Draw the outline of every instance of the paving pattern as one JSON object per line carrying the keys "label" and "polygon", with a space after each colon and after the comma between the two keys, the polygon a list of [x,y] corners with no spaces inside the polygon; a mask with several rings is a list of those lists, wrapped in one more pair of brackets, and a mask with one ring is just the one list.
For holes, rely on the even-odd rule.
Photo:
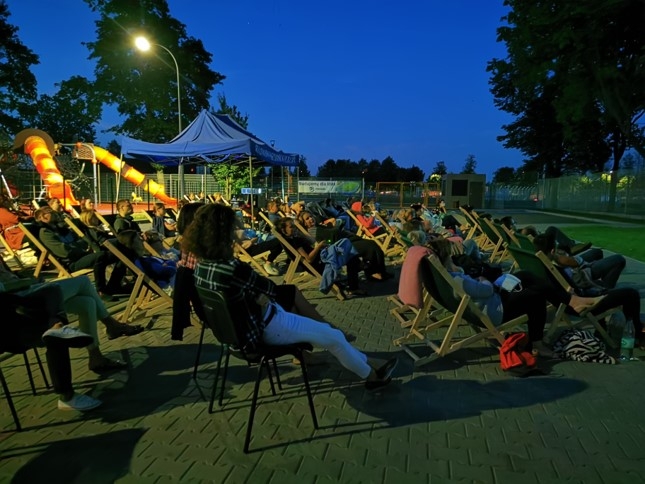
{"label": "paving pattern", "polygon": [[[391,343],[404,332],[389,314],[388,295],[397,291],[397,280],[364,284],[371,296],[342,302],[314,291],[305,292],[326,318],[357,337],[355,344],[374,358],[401,357],[393,383],[379,394],[367,393],[362,384],[325,353],[315,353],[324,364],[309,367],[320,430],[313,429],[299,368],[287,359],[278,363],[284,388],[275,398],[264,381],[248,456],[241,451],[255,370],[232,358],[223,406],[208,414],[208,402],[219,348],[212,336],[207,334],[197,380],[191,378],[200,329],[187,328],[183,342],[170,341],[170,316],[148,322],[148,330],[134,337],[102,342],[104,352],[129,362],[128,370],[102,377],[88,371],[85,351],[72,349],[75,388],[103,400],[103,406],[86,414],[57,411],[55,395],[44,388],[37,374],[38,396],[31,396],[21,359],[15,356],[2,362],[24,429],[16,433],[4,397],[0,401],[0,482],[130,483],[201,482],[232,483],[433,483],[456,482],[507,483],[645,483],[645,436],[643,380],[645,361],[614,366],[566,361],[540,362],[547,375],[516,379],[499,370],[498,354],[483,344],[414,369],[411,360]],[[638,287],[645,297],[645,265],[630,260],[619,284]]]}

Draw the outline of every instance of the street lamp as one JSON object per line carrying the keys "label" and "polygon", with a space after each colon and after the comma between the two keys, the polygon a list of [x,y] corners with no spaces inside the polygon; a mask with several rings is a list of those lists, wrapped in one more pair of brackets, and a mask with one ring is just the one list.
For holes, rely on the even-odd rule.
{"label": "street lamp", "polygon": [[162,45],[155,43],[150,43],[144,36],[140,36],[135,39],[135,44],[137,48],[141,51],[146,52],[151,49],[151,44],[161,48],[167,52],[171,57],[174,63],[176,71],[177,95],[178,121],[178,131],[180,134],[182,130],[181,113],[181,103],[180,80],[180,76],[179,69],[177,61],[175,57],[170,50]]}

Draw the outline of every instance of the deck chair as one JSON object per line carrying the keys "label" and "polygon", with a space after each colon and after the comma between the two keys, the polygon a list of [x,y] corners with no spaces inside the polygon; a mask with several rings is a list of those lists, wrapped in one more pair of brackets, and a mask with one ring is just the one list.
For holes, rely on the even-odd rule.
{"label": "deck chair", "polygon": [[[422,320],[410,326],[407,336],[394,340],[394,344],[402,347],[413,360],[415,366],[419,366],[478,342],[493,339],[501,347],[504,341],[503,333],[527,321],[526,314],[495,327],[489,318],[471,299],[456,282],[434,254],[421,260],[420,270],[424,287],[437,305],[446,311],[446,316],[424,325]],[[475,334],[461,338],[457,338],[457,331],[463,323],[471,327]],[[420,356],[415,350],[415,343],[422,343],[433,352],[428,356]],[[442,337],[439,330],[446,329]],[[440,341],[435,343],[437,337]]]}
{"label": "deck chair", "polygon": [[391,244],[393,236],[393,231],[388,231],[388,227],[384,227],[385,233],[378,236],[372,235],[360,222],[354,213],[349,209],[345,209],[345,211],[357,226],[357,235],[377,243],[383,252],[387,257],[394,257],[401,254],[403,252],[400,244]]}
{"label": "deck chair", "polygon": [[[596,315],[592,314],[593,308],[588,309],[576,316],[569,316],[566,305],[562,304],[557,309],[546,335],[547,341],[552,341],[556,330],[561,326],[572,328],[591,324],[610,347],[615,348],[619,345],[609,335],[600,323],[601,320],[622,309],[622,306],[615,307]],[[516,261],[520,269],[528,271],[540,278],[551,282],[551,283],[559,285],[568,292],[572,293],[573,289],[547,256],[541,252],[536,252],[529,251],[513,246],[509,246],[509,251]],[[575,317],[578,321],[572,321],[571,317]]]}
{"label": "deck chair", "polygon": [[119,261],[123,263],[131,273],[135,276],[134,287],[123,312],[114,317],[124,322],[131,321],[144,317],[151,317],[172,310],[173,299],[165,292],[149,277],[142,271],[114,245],[107,241],[102,245],[115,255]]}
{"label": "deck chair", "polygon": [[507,241],[505,236],[500,233],[500,228],[491,220],[483,217],[480,221],[480,225],[490,243],[490,246],[493,246],[491,255],[490,256],[490,261],[500,263],[506,260],[512,259],[507,250]]}
{"label": "deck chair", "polygon": [[93,269],[91,268],[77,270],[72,272],[47,249],[38,238],[39,225],[35,224],[27,226],[21,223],[18,224],[18,225],[32,245],[39,254],[38,261],[34,270],[33,277],[38,277],[42,271],[46,260],[48,260],[58,272],[57,278],[69,278],[81,275],[89,275],[93,273]]}
{"label": "deck chair", "polygon": [[239,242],[235,242],[234,247],[235,256],[241,261],[245,263],[249,264],[258,272],[262,275],[266,277],[271,277],[264,268],[262,260],[265,258],[269,251],[257,254],[253,256],[248,253]]}
{"label": "deck chair", "polygon": [[0,231],[0,242],[4,248],[6,253],[5,259],[12,259],[16,265],[19,270],[25,270],[25,265],[20,258],[20,256],[17,251],[13,249],[5,238],[3,233]]}
{"label": "deck chair", "polygon": [[458,207],[463,217],[467,220],[469,227],[468,233],[466,234],[466,238],[475,240],[480,248],[480,249],[485,250],[490,250],[486,245],[487,238],[480,226],[479,217],[474,211],[471,212],[462,207]]}
{"label": "deck chair", "polygon": [[298,359],[301,363],[302,375],[314,428],[318,429],[318,424],[305,361],[303,352],[312,350],[312,346],[307,343],[279,346],[261,345],[252,354],[244,351],[238,337],[238,329],[233,321],[228,309],[226,301],[222,293],[197,287],[198,293],[203,307],[207,325],[221,345],[217,367],[209,405],[208,413],[213,413],[213,406],[218,386],[218,381],[224,355],[223,375],[218,405],[222,406],[230,355],[245,361],[250,365],[257,365],[258,371],[252,396],[246,433],[243,449],[244,453],[248,453],[256,410],[260,383],[264,368],[269,376],[272,393],[276,395],[269,362],[273,362],[278,387],[282,389],[275,360],[281,357],[290,355]]}
{"label": "deck chair", "polygon": [[[272,233],[281,243],[289,259],[289,264],[283,280],[283,284],[293,284],[297,286],[301,289],[312,287],[318,287],[323,276],[314,268],[312,264],[303,257],[276,228],[272,228]],[[344,300],[345,296],[340,288],[337,284],[333,284],[332,290],[339,300]],[[296,274],[303,266],[307,271]]]}
{"label": "deck chair", "polygon": [[402,235],[389,224],[382,216],[377,210],[374,213],[375,218],[379,221],[382,227],[386,230],[388,234],[391,234],[391,241],[394,246],[392,249],[392,256],[399,255],[405,256],[408,246],[406,242],[403,239]]}
{"label": "deck chair", "polygon": [[[118,214],[109,214],[103,215],[95,211],[96,216],[102,224],[109,228],[109,229],[116,237],[116,232],[114,228],[114,222]],[[144,240],[143,242],[144,248],[150,255],[157,257],[161,257],[158,251],[151,246],[148,242]]]}
{"label": "deck chair", "polygon": [[443,312],[443,309],[439,307],[432,311],[432,298],[428,292],[421,283],[421,278],[420,269],[421,259],[430,255],[432,251],[426,247],[419,246],[415,246],[408,249],[408,254],[402,266],[399,282],[399,287],[398,294],[389,296],[388,299],[395,307],[389,311],[399,323],[402,328],[407,328],[411,326],[418,326],[428,318],[436,321],[438,312]]}

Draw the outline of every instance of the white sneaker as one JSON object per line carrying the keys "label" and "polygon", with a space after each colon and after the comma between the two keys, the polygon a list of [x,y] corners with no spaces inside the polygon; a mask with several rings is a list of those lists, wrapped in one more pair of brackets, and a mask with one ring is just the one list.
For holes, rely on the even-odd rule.
{"label": "white sneaker", "polygon": [[64,326],[59,328],[51,328],[44,333],[42,337],[43,341],[47,344],[63,344],[69,347],[76,348],[82,348],[94,343],[94,338],[90,335],[80,331],[79,329],[69,326]]}
{"label": "white sneaker", "polygon": [[266,261],[263,267],[266,272],[270,275],[276,276],[280,274],[279,270],[271,263]]}
{"label": "white sneaker", "polygon": [[85,411],[93,409],[101,405],[103,403],[99,400],[84,394],[75,394],[69,401],[58,400],[58,409],[60,410],[69,411],[74,410],[81,411]]}

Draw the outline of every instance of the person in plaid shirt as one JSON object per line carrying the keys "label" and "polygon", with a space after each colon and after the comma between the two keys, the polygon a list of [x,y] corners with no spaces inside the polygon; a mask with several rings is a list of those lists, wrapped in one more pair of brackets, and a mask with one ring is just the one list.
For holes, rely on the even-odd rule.
{"label": "person in plaid shirt", "polygon": [[244,321],[246,330],[241,343],[243,348],[263,343],[270,345],[283,345],[304,342],[326,349],[337,358],[342,365],[366,381],[366,388],[370,390],[381,388],[390,382],[392,373],[398,361],[394,357],[377,368],[371,366],[366,355],[352,346],[340,330],[333,328],[328,324],[297,314],[286,311],[276,300],[278,293],[277,287],[271,280],[260,275],[248,265],[234,258],[233,247],[234,243],[235,213],[231,208],[217,204],[208,204],[198,209],[192,222],[185,230],[182,241],[182,250],[194,254],[198,260],[195,270],[195,284],[205,290],[223,293],[233,321]]}

